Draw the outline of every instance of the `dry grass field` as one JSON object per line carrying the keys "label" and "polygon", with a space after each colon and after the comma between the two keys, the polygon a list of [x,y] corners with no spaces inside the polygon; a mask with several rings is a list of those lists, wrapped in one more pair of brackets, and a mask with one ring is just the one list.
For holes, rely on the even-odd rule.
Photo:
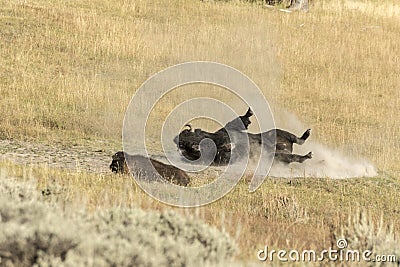
{"label": "dry grass field", "polygon": [[[26,180],[35,180],[39,190],[51,189],[63,207],[84,207],[89,211],[112,207],[139,207],[158,210],[173,209],[182,214],[197,216],[206,222],[226,231],[235,238],[240,249],[237,259],[241,261],[257,261],[256,252],[267,244],[276,248],[299,249],[324,249],[335,243],[334,234],[338,234],[347,222],[347,218],[358,211],[365,211],[373,222],[378,223],[381,219],[384,227],[392,225],[397,236],[400,230],[400,8],[398,1],[313,0],[309,13],[287,13],[265,8],[258,2],[252,4],[238,1],[204,2],[195,0],[159,1],[136,0],[104,1],[0,0],[0,138],[42,143],[85,144],[108,141],[114,145],[116,151],[121,149],[122,124],[125,110],[136,89],[152,75],[169,66],[188,61],[201,60],[214,61],[229,65],[248,75],[262,90],[275,112],[285,109],[296,115],[303,125],[313,129],[313,139],[327,146],[339,149],[351,157],[368,159],[378,168],[378,176],[371,178],[338,179],[322,178],[268,178],[255,193],[250,194],[245,179],[230,193],[219,201],[201,208],[191,209],[172,208],[152,200],[128,177],[104,173],[92,173],[39,166],[17,165],[6,158],[0,164],[2,174]],[[221,89],[209,86],[191,86],[187,93],[172,92],[162,100],[149,118],[157,127],[174,106],[192,97],[203,96],[214,97],[228,104],[238,103],[235,97]],[[284,116],[276,114],[276,126],[299,131]],[[159,146],[156,131],[148,136],[156,150]],[[240,114],[247,108],[243,103],[234,107]]]}

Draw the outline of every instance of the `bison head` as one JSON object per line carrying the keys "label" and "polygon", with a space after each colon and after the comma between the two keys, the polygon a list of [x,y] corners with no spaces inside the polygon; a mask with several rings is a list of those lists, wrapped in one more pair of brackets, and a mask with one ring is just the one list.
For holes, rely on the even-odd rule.
{"label": "bison head", "polygon": [[[186,125],[189,129],[185,129],[177,136],[173,140],[184,157],[189,160],[198,160],[202,155],[200,149],[200,142],[207,138],[211,139],[214,143],[217,149],[217,153],[214,159],[214,164],[220,165],[229,162],[232,150],[235,146],[234,141],[229,138],[230,132],[237,132],[240,134],[248,128],[251,123],[250,118],[253,114],[252,110],[249,108],[245,114],[227,123],[224,127],[213,133],[207,132],[200,129],[195,129],[193,132],[191,125]],[[208,151],[208,147],[205,147],[206,151]]]}
{"label": "bison head", "polygon": [[112,161],[109,167],[113,171],[111,172],[120,173],[129,173],[129,170],[126,164],[125,157],[125,155],[123,151],[119,151],[112,156]]}

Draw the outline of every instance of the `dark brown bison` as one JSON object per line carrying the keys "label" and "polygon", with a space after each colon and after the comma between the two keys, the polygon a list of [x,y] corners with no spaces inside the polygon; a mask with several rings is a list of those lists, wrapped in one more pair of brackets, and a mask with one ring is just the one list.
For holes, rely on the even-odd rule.
{"label": "dark brown bison", "polygon": [[305,131],[301,137],[297,137],[297,136],[287,131],[279,129],[275,129],[263,133],[257,134],[248,133],[250,144],[261,144],[261,140],[267,140],[266,145],[266,150],[271,149],[269,145],[268,140],[273,140],[273,136],[275,133],[275,152],[274,156],[276,161],[287,163],[297,162],[301,163],[308,159],[312,159],[312,151],[304,155],[293,154],[293,144],[297,144],[302,145],[307,139],[310,135],[311,130],[309,129]]}
{"label": "dark brown bison", "polygon": [[[179,135],[174,138],[174,142],[178,147],[184,157],[189,160],[198,160],[201,156],[200,143],[203,139],[208,138],[214,142],[217,150],[213,163],[215,165],[224,165],[228,164],[231,158],[233,149],[240,150],[241,140],[248,138],[250,147],[250,153],[262,144],[266,150],[272,153],[275,149],[274,159],[281,162],[288,163],[297,162],[301,163],[312,157],[311,151],[305,155],[301,155],[293,154],[293,144],[303,144],[310,135],[310,129],[304,132],[303,136],[299,137],[291,133],[280,129],[276,129],[261,133],[255,134],[246,132],[251,123],[250,118],[253,114],[250,108],[245,114],[227,123],[224,127],[213,133],[197,129],[193,131],[191,126],[187,125],[189,128],[182,131]],[[235,138],[235,140],[230,140],[228,132]],[[235,155],[241,155],[240,151]]]}
{"label": "dark brown bison", "polygon": [[246,114],[235,119],[226,124],[224,127],[213,133],[197,129],[193,131],[191,125],[187,124],[188,129],[184,129],[179,135],[175,137],[173,141],[178,147],[184,157],[188,160],[192,161],[197,160],[201,157],[200,144],[201,141],[208,138],[214,142],[217,151],[213,161],[213,165],[225,165],[229,163],[231,156],[233,145],[229,137],[228,131],[235,133],[239,137],[235,139],[243,139],[247,133],[245,132],[251,123],[249,118],[254,114],[249,108]]}
{"label": "dark brown bison", "polygon": [[[190,180],[189,176],[182,170],[174,166],[163,163],[154,159],[145,157],[141,155],[130,155],[122,151],[119,151],[112,156],[112,163],[110,164],[110,168],[113,172],[118,173],[123,173],[130,174],[130,169],[137,178],[149,181],[156,181],[158,176],[154,171],[154,169],[158,172],[164,179],[172,183],[183,186],[187,186],[189,184]],[[150,166],[149,165],[151,161],[152,166]],[[154,168],[153,170],[152,165]]]}

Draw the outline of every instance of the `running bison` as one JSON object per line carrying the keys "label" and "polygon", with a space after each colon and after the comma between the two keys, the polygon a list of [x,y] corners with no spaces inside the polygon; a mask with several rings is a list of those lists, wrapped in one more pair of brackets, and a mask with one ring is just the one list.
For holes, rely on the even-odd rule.
{"label": "running bison", "polygon": [[[183,186],[187,186],[189,184],[190,180],[189,176],[182,170],[174,166],[165,164],[159,161],[139,155],[130,155],[122,151],[119,151],[112,156],[112,162],[110,168],[113,172],[118,173],[123,173],[128,174],[131,170],[136,177],[148,181],[157,181],[158,177],[154,170],[154,169],[166,180],[172,183]],[[128,169],[128,163],[131,165]],[[148,166],[151,162],[152,166]],[[153,170],[152,165],[154,168]]]}
{"label": "running bison", "polygon": [[[213,133],[197,129],[193,131],[191,125],[186,125],[189,129],[184,129],[179,135],[174,138],[174,142],[185,158],[189,160],[198,160],[201,156],[200,143],[203,139],[208,138],[214,142],[217,150],[213,163],[215,165],[224,165],[228,164],[231,158],[233,149],[240,150],[236,155],[240,155],[241,141],[248,137],[250,148],[250,155],[254,149],[263,145],[266,150],[272,153],[275,148],[274,157],[276,161],[287,163],[297,162],[301,163],[313,157],[311,152],[305,155],[301,155],[293,154],[293,143],[301,145],[305,142],[310,135],[310,129],[304,132],[302,136],[298,137],[291,133],[280,129],[276,129],[261,133],[256,134],[247,132],[248,127],[251,123],[250,118],[253,114],[252,110],[249,108],[245,114],[227,123],[224,127]],[[229,133],[234,140],[230,140]]]}

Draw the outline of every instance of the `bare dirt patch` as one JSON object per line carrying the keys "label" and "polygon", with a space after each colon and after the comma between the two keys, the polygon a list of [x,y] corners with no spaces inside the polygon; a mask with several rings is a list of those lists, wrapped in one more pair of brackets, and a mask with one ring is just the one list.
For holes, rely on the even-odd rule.
{"label": "bare dirt patch", "polygon": [[87,145],[76,144],[66,145],[60,142],[54,142],[50,144],[29,142],[16,140],[0,140],[0,154],[2,154],[2,159],[14,162],[14,163],[28,165],[38,165],[56,168],[69,169],[77,171],[85,171],[101,173],[110,172],[109,166],[113,152],[112,144],[105,142],[98,142]]}

